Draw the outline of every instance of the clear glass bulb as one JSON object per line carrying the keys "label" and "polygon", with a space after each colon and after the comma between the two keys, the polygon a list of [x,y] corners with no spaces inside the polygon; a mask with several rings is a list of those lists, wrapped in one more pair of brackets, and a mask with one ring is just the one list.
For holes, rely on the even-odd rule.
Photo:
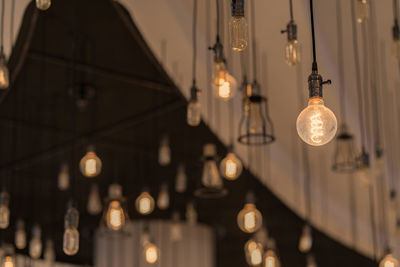
{"label": "clear glass bulb", "polygon": [[2,51],[1,50],[0,59],[0,89],[7,89],[9,86],[9,71],[7,65],[7,63],[4,52]]}
{"label": "clear glass bulb", "polygon": [[243,51],[248,45],[248,27],[247,22],[245,17],[241,15],[235,15],[237,16],[232,16],[230,21],[229,24],[229,30],[230,34],[231,48],[235,51]]}
{"label": "clear glass bulb", "polygon": [[308,255],[307,256],[307,267],[317,267],[317,264],[314,256],[310,254]]}
{"label": "clear glass bulb", "polygon": [[5,256],[3,259],[2,267],[13,267],[15,266],[14,261],[14,257],[13,257],[9,255],[10,256]]}
{"label": "clear glass bulb", "polygon": [[65,254],[71,256],[77,254],[79,250],[79,231],[74,227],[69,227],[65,229],[63,239],[63,250]]}
{"label": "clear glass bulb", "polygon": [[312,235],[312,231],[309,225],[305,225],[303,228],[302,233],[299,240],[299,245],[298,247],[300,252],[304,253],[308,253],[311,250],[313,242]]}
{"label": "clear glass bulb", "polygon": [[250,134],[263,133],[264,131],[264,120],[262,114],[261,106],[259,102],[250,102],[248,106],[249,110],[248,109],[249,115],[249,132]]}
{"label": "clear glass bulb", "polygon": [[48,9],[49,7],[50,9],[51,4],[51,0],[36,0],[36,7],[41,10],[43,10],[43,11]]}
{"label": "clear glass bulb", "polygon": [[153,212],[154,208],[154,200],[152,196],[147,191],[143,191],[136,200],[136,209],[139,213],[143,215],[147,215]]}
{"label": "clear glass bulb", "polygon": [[216,161],[213,159],[209,159],[204,162],[202,178],[202,183],[205,187],[214,188],[221,188],[223,187],[223,183],[220,176],[217,168]]}
{"label": "clear glass bulb", "polygon": [[400,39],[395,39],[394,41],[393,39],[392,48],[392,53],[394,58],[398,60],[400,60]]}
{"label": "clear glass bulb", "polygon": [[227,156],[221,161],[220,166],[220,172],[223,177],[229,180],[235,180],[241,175],[243,168],[243,166],[239,158],[237,158],[235,154],[231,152],[227,154]]}
{"label": "clear glass bulb", "polygon": [[65,191],[69,189],[70,183],[69,167],[67,163],[63,163],[61,166],[60,171],[58,175],[58,187],[60,191]]}
{"label": "clear glass bulb", "polygon": [[379,267],[399,267],[399,263],[397,259],[392,256],[394,255],[390,254],[387,254],[381,261],[379,264]]}
{"label": "clear glass bulb", "polygon": [[324,106],[324,101],[320,98],[310,98],[308,103],[308,107],[303,110],[298,116],[296,125],[298,134],[303,141],[308,144],[314,146],[321,146],[326,144],[332,140],[335,136],[337,129],[337,121],[335,116],[333,112],[329,109]]}
{"label": "clear glass bulb", "polygon": [[224,85],[225,82],[227,82],[227,71],[226,66],[224,61],[220,59],[215,59],[212,68],[212,82],[213,86],[219,87]]}
{"label": "clear glass bulb", "polygon": [[201,106],[199,101],[197,100],[199,99],[191,99],[189,102],[187,109],[187,122],[189,126],[195,127],[200,125],[201,119]]}
{"label": "clear glass bulb", "polygon": [[247,241],[244,247],[246,259],[247,263],[251,266],[259,266],[262,264],[263,258],[264,249],[262,244],[258,242],[257,242],[253,239],[249,239],[251,240]]}
{"label": "clear glass bulb", "polygon": [[226,71],[225,77],[225,81],[221,82],[222,83],[217,86],[213,85],[214,91],[214,95],[218,98],[224,100],[228,100],[232,98],[236,93],[237,89],[237,82],[235,78],[227,72]]}
{"label": "clear glass bulb", "polygon": [[290,40],[286,45],[285,53],[286,57],[286,62],[289,66],[293,66],[297,65],[300,61],[301,57],[300,46],[299,42],[295,39],[294,40]]}
{"label": "clear glass bulb", "polygon": [[167,184],[163,184],[159,193],[157,200],[157,205],[160,210],[164,210],[168,209],[170,203],[170,199],[169,195],[168,186]]}
{"label": "clear glass bulb", "polygon": [[161,140],[159,149],[158,158],[159,164],[162,166],[166,166],[170,164],[171,162],[171,149],[170,149],[168,136],[163,136]]}
{"label": "clear glass bulb", "polygon": [[55,262],[56,258],[55,250],[54,248],[54,244],[52,240],[47,240],[46,243],[46,245],[44,253],[44,260],[51,266],[50,264]]}
{"label": "clear glass bulb", "polygon": [[175,186],[175,191],[179,193],[182,193],[186,191],[187,185],[187,177],[184,165],[181,163],[178,165],[177,172]]}
{"label": "clear glass bulb", "polygon": [[27,242],[27,238],[26,234],[24,221],[23,221],[20,219],[19,219],[16,224],[15,241],[15,245],[17,249],[25,249]]}
{"label": "clear glass bulb", "polygon": [[172,242],[176,242],[182,240],[182,228],[180,222],[180,217],[179,212],[175,211],[172,216],[172,222],[170,230],[170,237]]}
{"label": "clear glass bulb", "polygon": [[38,225],[34,225],[32,231],[32,239],[30,240],[29,247],[29,255],[34,259],[39,259],[42,253],[42,248],[41,233],[41,229]]}
{"label": "clear glass bulb", "polygon": [[189,202],[186,207],[186,217],[188,224],[193,225],[197,225],[198,215],[193,203],[191,202]]}
{"label": "clear glass bulb", "polygon": [[107,227],[112,230],[118,231],[119,230],[125,225],[126,217],[123,209],[121,205],[120,201],[114,200],[109,203],[106,215],[106,219]]}
{"label": "clear glass bulb", "polygon": [[256,208],[255,204],[251,203],[246,203],[243,209],[238,213],[237,220],[238,225],[241,230],[246,233],[253,233],[260,229],[262,225],[262,215],[260,211]]}
{"label": "clear glass bulb", "polygon": [[102,163],[100,159],[96,154],[93,146],[90,146],[86,155],[81,159],[80,164],[80,170],[82,174],[86,177],[90,178],[98,176],[101,172],[102,167]]}
{"label": "clear glass bulb", "polygon": [[4,229],[8,228],[10,220],[9,200],[9,196],[8,192],[4,191],[3,190],[0,194],[0,229]]}
{"label": "clear glass bulb", "polygon": [[270,249],[265,253],[264,262],[264,266],[267,267],[280,267],[280,262],[274,250]]}
{"label": "clear glass bulb", "polygon": [[370,9],[368,0],[355,0],[357,1],[356,8],[357,23],[362,23],[366,21],[369,17]]}
{"label": "clear glass bulb", "polygon": [[157,246],[150,242],[146,242],[146,243],[144,246],[145,259],[147,263],[152,264],[156,263],[158,261],[159,255],[159,251],[157,247]]}
{"label": "clear glass bulb", "polygon": [[98,187],[95,183],[91,187],[88,200],[87,209],[90,215],[97,215],[101,213],[103,208],[102,205],[102,203],[99,192]]}

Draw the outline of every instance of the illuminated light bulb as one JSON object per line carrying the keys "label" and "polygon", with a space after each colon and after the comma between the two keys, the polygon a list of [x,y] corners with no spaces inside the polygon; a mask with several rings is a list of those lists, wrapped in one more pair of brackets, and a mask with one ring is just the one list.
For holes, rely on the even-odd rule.
{"label": "illuminated light bulb", "polygon": [[237,82],[235,78],[227,72],[225,74],[225,79],[220,81],[221,82],[217,86],[213,85],[215,96],[218,98],[224,100],[228,100],[232,98],[236,93],[237,89]]}
{"label": "illuminated light bulb", "polygon": [[321,146],[326,144],[330,142],[335,136],[337,129],[337,121],[335,116],[333,112],[329,109],[324,106],[324,102],[322,98],[318,97],[313,97],[309,99],[308,107],[303,110],[298,116],[296,125],[298,134],[303,141],[308,144],[314,146]]}
{"label": "illuminated light bulb", "polygon": [[6,255],[3,259],[3,262],[2,267],[13,267],[15,266],[14,261],[14,257],[13,257],[9,255],[7,257]]}
{"label": "illuminated light bulb", "polygon": [[54,246],[54,242],[50,239],[46,241],[46,245],[44,253],[44,259],[48,266],[52,266],[50,265],[55,262],[56,258],[56,256]]}
{"label": "illuminated light bulb", "polygon": [[397,259],[393,257],[394,256],[390,253],[388,254],[386,254],[384,258],[383,258],[379,264],[379,267],[399,267],[399,263]]}
{"label": "illuminated light bulb", "polygon": [[86,177],[90,178],[98,176],[101,172],[102,167],[102,163],[100,159],[96,154],[95,151],[94,146],[90,146],[89,145],[87,154],[81,159],[80,164],[80,170],[82,174]]}
{"label": "illuminated light bulb", "polygon": [[232,0],[232,16],[229,23],[229,28],[231,47],[234,51],[241,51],[245,50],[248,45],[248,27],[246,19],[244,15],[244,0]]}
{"label": "illuminated light bulb", "polygon": [[144,246],[145,259],[147,263],[152,264],[156,263],[158,261],[159,255],[159,250],[156,245],[150,242],[146,242],[146,243]]}
{"label": "illuminated light bulb", "polygon": [[39,225],[34,225],[32,231],[32,239],[30,240],[29,247],[29,255],[34,259],[39,259],[42,253],[42,248],[41,233],[41,229]]}
{"label": "illuminated light bulb", "polygon": [[0,53],[0,89],[2,89],[3,90],[8,88],[9,86],[9,71],[7,65],[7,63],[3,48],[1,48]]}
{"label": "illuminated light bulb", "polygon": [[170,230],[170,238],[172,242],[176,242],[182,240],[182,230],[180,222],[180,217],[179,212],[175,211],[172,216],[172,222]]}
{"label": "illuminated light bulb", "polygon": [[220,172],[223,177],[229,180],[235,180],[241,175],[243,168],[243,166],[239,158],[237,158],[235,154],[233,152],[229,152],[225,158],[221,161],[220,166]]}
{"label": "illuminated light bulb", "polygon": [[78,229],[79,221],[79,213],[77,209],[73,207],[72,203],[70,203],[65,216],[64,221],[64,227],[65,229],[63,239],[63,250],[65,254],[71,256],[77,254],[79,250],[79,233]]}
{"label": "illuminated light bulb", "polygon": [[186,207],[186,219],[188,223],[188,224],[193,225],[197,225],[198,215],[193,203],[191,202],[189,202]]}
{"label": "illuminated light bulb", "polygon": [[25,225],[23,220],[19,219],[16,224],[15,241],[15,245],[17,249],[25,249],[27,242],[27,238],[25,229]]}
{"label": "illuminated light bulb", "polygon": [[64,191],[66,191],[68,188],[69,190],[70,183],[70,179],[69,168],[68,164],[64,163],[61,166],[60,171],[58,175],[58,186],[59,190]]}
{"label": "illuminated light bulb", "polygon": [[89,195],[87,207],[88,213],[92,215],[96,215],[100,214],[103,208],[102,206],[102,202],[100,196],[97,184],[92,184]]}
{"label": "illuminated light bulb", "polygon": [[314,256],[310,254],[308,255],[307,256],[307,267],[317,267],[317,264]]}
{"label": "illuminated light bulb", "polygon": [[143,190],[143,191],[138,197],[136,200],[136,209],[139,213],[143,215],[147,215],[153,212],[154,208],[154,200],[153,198],[147,190]]}
{"label": "illuminated light bulb", "polygon": [[247,263],[251,266],[259,266],[262,264],[263,260],[263,256],[264,250],[263,245],[259,242],[257,242],[253,239],[249,239],[251,240],[247,241],[244,247],[246,259]]}
{"label": "illuminated light bulb", "polygon": [[3,190],[0,194],[0,229],[4,229],[8,228],[10,220],[9,200],[9,196],[8,192],[4,191]]}
{"label": "illuminated light bulb", "polygon": [[368,188],[371,184],[370,175],[370,168],[366,167],[362,168],[361,168],[358,173],[358,177],[364,187]]}
{"label": "illuminated light bulb", "polygon": [[167,184],[163,184],[159,193],[157,200],[157,205],[160,210],[164,210],[168,209],[170,201],[169,193],[168,190],[168,186]]}
{"label": "illuminated light bulb", "polygon": [[224,84],[227,80],[227,71],[225,63],[223,59],[217,58],[214,61],[212,68],[212,77],[213,85],[219,87],[224,85]]}
{"label": "illuminated light bulb", "polygon": [[204,154],[205,160],[203,168],[202,179],[202,183],[205,187],[216,188],[221,188],[223,187],[223,183],[221,178],[220,177],[216,162],[215,155],[216,157],[216,148],[214,144],[206,144],[204,147]]}
{"label": "illuminated light bulb", "polygon": [[370,9],[368,0],[357,0],[356,11],[357,22],[360,23],[364,23],[369,17]]}
{"label": "illuminated light bulb", "polygon": [[179,193],[182,193],[186,191],[187,187],[187,177],[184,165],[181,163],[178,165],[177,172],[175,186],[175,191]]}
{"label": "illuminated light bulb", "polygon": [[168,136],[163,136],[161,140],[159,149],[158,158],[159,164],[162,166],[166,166],[170,164],[171,162],[171,149],[170,149]]}
{"label": "illuminated light bulb", "polygon": [[267,267],[280,267],[280,262],[274,250],[270,249],[266,251],[264,258],[264,266]]}
{"label": "illuminated light bulb", "polygon": [[260,229],[262,225],[262,215],[260,211],[256,208],[255,201],[255,197],[253,193],[249,192],[246,197],[247,199],[247,203],[245,204],[243,209],[238,213],[237,218],[237,222],[239,227],[243,232],[248,233],[253,233]]}
{"label": "illuminated light bulb", "polygon": [[300,46],[299,42],[296,40],[290,40],[292,41],[288,41],[285,48],[286,62],[289,66],[293,66],[297,65],[300,61],[301,57]]}
{"label": "illuminated light bulb", "polygon": [[312,236],[312,232],[311,227],[307,224],[303,227],[302,234],[299,240],[299,245],[298,247],[300,252],[304,253],[308,253],[311,250],[313,242]]}
{"label": "illuminated light bulb", "polygon": [[201,119],[201,106],[198,98],[199,96],[199,88],[198,90],[196,86],[194,81],[192,86],[191,89],[191,95],[187,108],[187,122],[189,126],[195,127],[200,125]]}
{"label": "illuminated light bulb", "polygon": [[112,184],[109,188],[109,202],[105,216],[106,216],[106,223],[108,228],[112,230],[117,231],[121,229],[125,225],[127,218],[127,214],[124,209],[121,203],[125,201],[125,199],[122,195],[122,189],[121,185],[117,184]]}
{"label": "illuminated light bulb", "polygon": [[50,9],[51,4],[51,0],[36,0],[36,7],[41,10],[44,11],[48,9],[49,7]]}

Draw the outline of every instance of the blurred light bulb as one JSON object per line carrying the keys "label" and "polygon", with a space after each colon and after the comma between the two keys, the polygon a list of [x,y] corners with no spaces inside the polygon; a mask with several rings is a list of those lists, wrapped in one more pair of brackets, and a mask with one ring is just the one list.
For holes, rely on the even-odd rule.
{"label": "blurred light bulb", "polygon": [[170,234],[171,241],[176,242],[181,240],[182,238],[182,230],[180,222],[180,217],[179,212],[175,211],[172,216],[172,222],[170,230],[171,231]]}
{"label": "blurred light bulb", "polygon": [[4,229],[8,228],[10,220],[9,200],[9,196],[8,192],[4,191],[3,190],[0,194],[0,229]]}
{"label": "blurred light bulb", "polygon": [[152,264],[156,263],[158,261],[159,255],[159,251],[157,247],[157,246],[150,242],[146,242],[145,246],[144,244],[145,259],[147,263]]}
{"label": "blurred light bulb", "polygon": [[226,71],[225,74],[225,79],[220,80],[219,84],[213,86],[215,95],[218,98],[224,100],[228,100],[232,98],[236,93],[237,89],[237,82],[235,78]]}
{"label": "blurred light bulb", "polygon": [[27,239],[26,234],[24,221],[20,219],[18,219],[16,224],[15,241],[15,245],[17,249],[23,249],[26,247]]}
{"label": "blurred light bulb", "polygon": [[90,178],[98,176],[101,172],[102,167],[102,163],[100,159],[96,154],[93,146],[89,146],[87,154],[81,159],[80,164],[80,170],[82,174],[86,177]]}
{"label": "blurred light bulb", "polygon": [[356,0],[357,2],[356,11],[357,21],[358,23],[362,23],[366,21],[369,17],[370,9],[369,5],[368,0]]}
{"label": "blurred light bulb", "polygon": [[231,48],[235,51],[243,51],[248,45],[248,27],[246,19],[243,14],[239,14],[237,15],[233,15],[230,20],[229,25],[230,38],[231,44]]}
{"label": "blurred light bulb", "polygon": [[336,133],[337,129],[337,121],[335,116],[333,112],[329,109],[324,106],[324,101],[320,98],[310,98],[308,105],[298,116],[296,125],[298,134],[303,141],[310,145],[315,146],[321,146],[326,144],[331,141],[334,137]]}
{"label": "blurred light bulb", "polygon": [[41,10],[43,10],[43,11],[48,9],[49,7],[50,9],[51,4],[51,0],[36,0],[36,7]]}
{"label": "blurred light bulb", "polygon": [[257,209],[254,203],[255,201],[255,197],[253,193],[248,193],[247,196],[247,203],[245,204],[243,209],[238,213],[237,218],[237,222],[239,227],[243,232],[248,233],[253,233],[260,229],[262,225],[262,216],[261,212]]}
{"label": "blurred light bulb", "polygon": [[198,215],[193,203],[191,202],[189,202],[186,207],[186,216],[187,222],[191,225],[197,225]]}
{"label": "blurred light bulb", "polygon": [[39,225],[34,225],[32,231],[32,239],[30,240],[29,247],[29,255],[34,259],[39,259],[42,253],[42,248],[41,233],[41,229]]}
{"label": "blurred light bulb", "polygon": [[194,127],[200,125],[201,119],[201,106],[199,101],[196,97],[196,99],[191,99],[189,102],[187,109],[187,121],[188,125]]}
{"label": "blurred light bulb", "polygon": [[246,258],[247,263],[251,266],[259,266],[262,264],[263,258],[264,249],[262,244],[258,242],[257,242],[253,239],[249,239],[251,240],[247,241],[244,247]]}
{"label": "blurred light bulb", "polygon": [[311,250],[313,242],[312,236],[312,232],[311,227],[307,224],[303,227],[302,234],[299,240],[299,251],[303,253],[307,253]]}
{"label": "blurred light bulb", "polygon": [[9,255],[7,256],[6,256],[3,258],[3,262],[2,266],[5,267],[13,267],[15,266],[14,261],[14,257],[13,257]]}
{"label": "blurred light bulb", "polygon": [[136,200],[136,209],[139,213],[143,215],[147,215],[153,212],[154,208],[154,200],[152,196],[145,190],[139,195],[139,196]]}
{"label": "blurred light bulb", "polygon": [[170,149],[168,136],[163,136],[161,140],[159,149],[158,158],[159,164],[162,166],[166,166],[170,164],[171,162],[171,149]]}
{"label": "blurred light bulb", "polygon": [[301,57],[300,46],[299,42],[295,39],[287,42],[285,52],[286,58],[286,62],[289,66],[293,66],[297,65],[300,61]]}
{"label": "blurred light bulb", "polygon": [[221,175],[225,178],[229,180],[235,180],[241,175],[243,168],[242,164],[239,158],[236,157],[235,153],[231,152],[227,154],[227,156],[221,161],[220,165],[220,169]]}
{"label": "blurred light bulb", "polygon": [[102,206],[102,202],[100,196],[97,184],[92,184],[89,195],[87,207],[88,213],[92,215],[96,215],[100,214],[103,208]]}
{"label": "blurred light bulb", "polygon": [[0,89],[2,89],[3,90],[8,88],[9,86],[9,74],[6,58],[3,49],[1,49],[0,54]]}
{"label": "blurred light bulb", "polygon": [[270,249],[265,253],[264,262],[264,266],[267,267],[280,267],[280,262],[274,250]]}
{"label": "blurred light bulb", "polygon": [[70,183],[69,167],[67,163],[63,163],[61,166],[60,171],[58,175],[58,186],[59,190],[63,191],[67,191],[65,190],[69,189]]}
{"label": "blurred light bulb", "polygon": [[223,187],[223,183],[218,170],[215,157],[216,155],[216,148],[214,144],[206,144],[204,147],[204,155],[205,159],[203,168],[202,179],[202,183],[205,187],[212,188],[220,189]]}
{"label": "blurred light bulb", "polygon": [[226,81],[227,83],[227,71],[226,66],[224,60],[217,57],[214,61],[212,68],[212,81],[213,85],[218,87],[223,86]]}
{"label": "blurred light bulb", "polygon": [[50,267],[52,263],[54,263],[56,259],[55,248],[54,250],[54,245],[53,241],[49,239],[49,240],[46,241],[46,245],[44,253],[44,259],[45,261],[48,265]]}
{"label": "blurred light bulb", "polygon": [[308,255],[307,256],[307,267],[317,267],[317,264],[314,256],[310,254]]}
{"label": "blurred light bulb", "polygon": [[116,230],[116,231],[121,229],[125,223],[125,216],[120,202],[116,200],[112,201],[111,201],[108,207],[107,216],[107,225],[109,229]]}
{"label": "blurred light bulb", "polygon": [[157,200],[157,205],[160,210],[164,210],[168,209],[170,201],[169,193],[168,190],[168,186],[167,184],[163,184],[159,193]]}
{"label": "blurred light bulb", "polygon": [[79,232],[77,228],[78,228],[79,222],[79,213],[77,209],[72,206],[72,204],[70,204],[64,219],[64,225],[65,229],[63,239],[63,250],[65,254],[71,256],[77,254],[79,250]]}
{"label": "blurred light bulb", "polygon": [[397,259],[393,257],[393,255],[389,253],[383,258],[379,264],[379,267],[399,267],[399,263]]}
{"label": "blurred light bulb", "polygon": [[179,193],[182,193],[186,191],[187,185],[187,178],[185,168],[183,164],[181,163],[178,165],[177,172],[175,186],[175,191]]}

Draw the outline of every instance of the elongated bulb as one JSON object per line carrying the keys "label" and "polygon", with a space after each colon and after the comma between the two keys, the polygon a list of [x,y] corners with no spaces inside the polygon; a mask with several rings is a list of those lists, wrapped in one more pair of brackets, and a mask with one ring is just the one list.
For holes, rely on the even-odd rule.
{"label": "elongated bulb", "polygon": [[153,243],[147,242],[144,248],[145,254],[145,259],[147,263],[152,264],[156,263],[158,261],[159,253],[158,249]]}
{"label": "elongated bulb", "polygon": [[313,241],[312,236],[311,229],[309,225],[305,225],[302,231],[302,234],[299,240],[299,251],[303,253],[307,253],[311,250]]}
{"label": "elongated bulb", "polygon": [[93,147],[91,146],[90,146],[86,155],[81,159],[80,164],[80,170],[82,174],[86,177],[90,178],[98,176],[101,172],[102,167],[102,163],[100,159],[96,154]]}
{"label": "elongated bulb", "polygon": [[238,16],[232,16],[229,25],[231,48],[235,51],[241,51],[245,50],[248,45],[248,27],[247,22],[245,17],[241,15],[236,15]]}
{"label": "elongated bulb", "polygon": [[227,83],[227,71],[226,66],[224,61],[220,59],[216,59],[213,64],[212,69],[212,81],[213,85],[218,87],[223,86],[226,81]]}
{"label": "elongated bulb", "polygon": [[223,177],[229,180],[235,180],[241,175],[243,168],[243,166],[240,160],[236,156],[233,152],[231,152],[227,154],[227,156],[221,161],[220,166],[220,172]]}
{"label": "elongated bulb", "polygon": [[5,256],[3,260],[3,262],[2,266],[5,267],[13,267],[15,266],[14,262],[14,258],[11,256]]}
{"label": "elongated bulb", "polygon": [[180,217],[179,212],[177,212],[175,211],[172,216],[172,222],[170,230],[170,235],[171,241],[176,242],[181,240],[182,238],[182,228],[180,222]]}
{"label": "elongated bulb", "polygon": [[387,254],[381,261],[379,265],[379,267],[398,267],[399,265],[399,263],[397,259],[392,256],[394,255],[390,254]]}
{"label": "elongated bulb", "polygon": [[164,210],[168,209],[170,201],[169,193],[168,191],[168,187],[167,185],[163,185],[160,192],[159,193],[157,201],[157,205],[160,210]]}
{"label": "elongated bulb", "polygon": [[15,245],[17,249],[24,249],[26,246],[27,242],[27,238],[26,234],[24,221],[20,220],[18,220],[16,225],[15,240]]}
{"label": "elongated bulb", "polygon": [[266,267],[280,267],[280,263],[278,257],[277,259],[276,253],[272,250],[268,250],[265,254],[264,262],[265,266]]}
{"label": "elongated bulb", "polygon": [[9,196],[8,192],[4,191],[3,190],[0,194],[0,229],[4,229],[8,228],[10,220],[9,200]]}
{"label": "elongated bulb", "polygon": [[200,103],[198,99],[191,99],[189,102],[187,109],[187,122],[189,126],[195,127],[200,125],[201,119],[201,107]]}
{"label": "elongated bulb", "polygon": [[307,267],[317,267],[317,264],[315,259],[313,255],[309,254],[308,256],[307,254]]}
{"label": "elongated bulb", "polygon": [[71,256],[77,254],[79,250],[79,231],[74,227],[69,227],[65,229],[63,239],[63,250],[65,254]]}
{"label": "elongated bulb", "polygon": [[49,7],[50,9],[51,4],[51,0],[36,0],[36,7],[41,10],[43,10],[43,11],[48,9]]}
{"label": "elongated bulb", "polygon": [[162,166],[166,166],[170,164],[171,162],[171,150],[169,145],[169,141],[167,136],[164,136],[161,141],[159,149],[158,158],[159,164]]}
{"label": "elongated bulb", "polygon": [[186,217],[187,221],[190,225],[194,225],[197,224],[198,216],[198,215],[193,203],[191,202],[190,201],[187,205],[186,210]]}
{"label": "elongated bulb", "polygon": [[264,249],[262,245],[262,244],[257,242],[252,239],[250,239],[250,240],[246,242],[244,249],[245,251],[246,259],[247,263],[251,266],[258,266],[262,264],[263,258]]}
{"label": "elongated bulb", "polygon": [[109,229],[114,230],[116,231],[121,229],[125,224],[126,218],[125,214],[120,202],[116,200],[110,202],[106,215],[106,222]]}
{"label": "elongated bulb", "polygon": [[329,109],[325,107],[322,98],[310,98],[308,105],[298,116],[296,125],[298,134],[303,141],[310,145],[315,146],[321,146],[326,144],[330,142],[335,136],[337,129],[337,121],[335,116],[333,112]]}
{"label": "elongated bulb", "polygon": [[184,165],[183,164],[179,164],[177,171],[175,186],[175,191],[179,193],[182,193],[186,191],[187,185],[187,177]]}
{"label": "elongated bulb", "polygon": [[299,42],[296,40],[291,40],[287,42],[285,52],[286,58],[286,62],[289,66],[293,66],[297,65],[300,61],[301,57],[300,46]]}
{"label": "elongated bulb", "polygon": [[29,254],[33,259],[37,259],[41,256],[42,252],[41,230],[38,225],[35,225],[32,230],[32,239],[30,240],[29,247]]}
{"label": "elongated bulb", "polygon": [[139,213],[143,215],[147,215],[153,212],[154,208],[154,201],[153,197],[146,191],[143,191],[136,200],[136,208]]}
{"label": "elongated bulb", "polygon": [[97,215],[101,213],[103,206],[102,208],[102,203],[100,197],[99,191],[97,185],[95,184],[93,184],[90,191],[89,196],[87,207],[89,214],[93,215]]}
{"label": "elongated bulb", "polygon": [[260,228],[262,224],[262,216],[260,212],[253,203],[246,203],[244,207],[239,213],[237,217],[237,221],[239,228],[243,231],[247,233],[253,233],[260,229]]}
{"label": "elongated bulb", "polygon": [[44,253],[44,260],[48,263],[54,263],[56,259],[55,249],[54,248],[54,244],[52,240],[47,240],[46,243],[46,245]]}
{"label": "elongated bulb", "polygon": [[58,187],[60,191],[65,191],[69,189],[70,183],[69,167],[68,164],[64,163],[61,166],[60,173],[59,171],[58,178]]}
{"label": "elongated bulb", "polygon": [[357,2],[356,10],[357,20],[358,23],[362,23],[366,21],[369,17],[370,9],[368,0],[356,0]]}
{"label": "elongated bulb", "polygon": [[3,90],[8,88],[9,86],[9,69],[8,71],[7,63],[5,57],[4,52],[1,52],[0,57],[0,89]]}

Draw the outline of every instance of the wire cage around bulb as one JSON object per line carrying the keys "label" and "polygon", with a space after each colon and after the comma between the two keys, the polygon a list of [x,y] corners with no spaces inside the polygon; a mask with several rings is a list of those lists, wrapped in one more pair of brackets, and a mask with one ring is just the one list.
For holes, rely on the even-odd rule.
{"label": "wire cage around bulb", "polygon": [[343,124],[341,131],[336,139],[336,147],[334,156],[334,160],[332,170],[339,173],[353,173],[359,169],[359,164],[355,148],[354,141],[354,137],[347,131],[347,127]]}

